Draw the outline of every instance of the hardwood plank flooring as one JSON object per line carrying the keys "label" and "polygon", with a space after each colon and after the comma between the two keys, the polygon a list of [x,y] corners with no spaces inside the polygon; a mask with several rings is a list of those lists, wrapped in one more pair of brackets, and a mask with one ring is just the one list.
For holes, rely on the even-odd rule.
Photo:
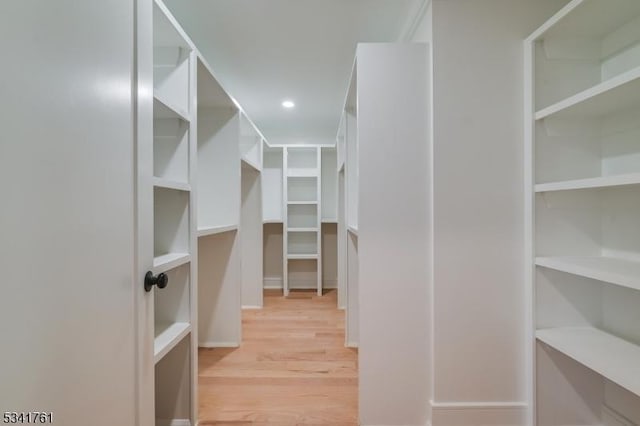
{"label": "hardwood plank flooring", "polygon": [[266,290],[264,296],[264,309],[243,311],[243,342],[240,348],[199,349],[199,426],[236,426],[244,425],[261,426],[283,426],[304,425],[347,426],[357,425],[357,350],[344,348],[344,312],[336,308],[336,290],[329,290],[321,298],[313,291],[292,291],[287,299],[281,296],[281,291]]}

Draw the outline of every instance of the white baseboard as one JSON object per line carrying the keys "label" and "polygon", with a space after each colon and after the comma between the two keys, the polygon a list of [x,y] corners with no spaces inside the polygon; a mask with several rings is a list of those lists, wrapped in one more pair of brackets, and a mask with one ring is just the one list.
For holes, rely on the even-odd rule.
{"label": "white baseboard", "polygon": [[266,289],[282,289],[283,285],[283,281],[281,277],[265,277],[263,280],[263,288]]}
{"label": "white baseboard", "polygon": [[210,342],[199,342],[198,347],[203,348],[230,348],[239,347],[241,343],[237,342],[222,342],[212,341]]}
{"label": "white baseboard", "polygon": [[241,309],[248,309],[252,310],[256,309],[260,309],[264,308],[262,306],[252,305],[243,305],[242,304]]}
{"label": "white baseboard", "polygon": [[528,406],[526,402],[440,402],[430,401],[432,416],[431,422],[433,426],[507,426],[522,425],[526,424],[526,418]]}
{"label": "white baseboard", "polygon": [[191,426],[191,423],[189,419],[156,419],[156,426]]}
{"label": "white baseboard", "polygon": [[[282,278],[278,277],[267,277],[263,279],[263,288],[270,290],[283,289],[283,282]],[[316,280],[298,280],[293,283],[291,289],[316,289]],[[337,289],[337,280],[323,280],[323,289]]]}

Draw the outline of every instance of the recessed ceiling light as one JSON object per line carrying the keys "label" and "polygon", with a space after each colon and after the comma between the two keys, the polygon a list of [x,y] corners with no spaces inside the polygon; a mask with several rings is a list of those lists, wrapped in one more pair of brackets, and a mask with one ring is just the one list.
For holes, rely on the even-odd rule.
{"label": "recessed ceiling light", "polygon": [[285,100],[282,102],[282,106],[287,109],[290,109],[295,107],[295,103],[293,101],[289,100]]}

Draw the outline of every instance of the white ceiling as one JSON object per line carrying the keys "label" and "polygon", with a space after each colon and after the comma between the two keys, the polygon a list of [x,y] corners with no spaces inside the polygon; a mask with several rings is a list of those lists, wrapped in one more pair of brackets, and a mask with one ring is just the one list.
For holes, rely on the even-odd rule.
{"label": "white ceiling", "polygon": [[[220,82],[241,105],[271,143],[332,143],[335,137],[354,57],[356,42],[396,42],[412,23],[417,12],[424,0],[165,0],[166,4],[193,40],[213,69]],[[280,103],[285,99],[291,99],[297,104],[293,110],[284,110]]]}

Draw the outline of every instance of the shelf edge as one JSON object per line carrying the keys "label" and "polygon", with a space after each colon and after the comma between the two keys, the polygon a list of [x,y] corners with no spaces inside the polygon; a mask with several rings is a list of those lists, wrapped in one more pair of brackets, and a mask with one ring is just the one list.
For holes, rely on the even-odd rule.
{"label": "shelf edge", "polygon": [[191,261],[191,255],[188,253],[171,253],[169,254],[155,257],[153,261],[153,270],[156,274],[159,273],[165,272],[178,267]]}
{"label": "shelf edge", "polygon": [[239,227],[236,223],[231,225],[225,225],[208,227],[204,227],[198,228],[197,233],[197,237],[203,237],[223,233],[237,230]]}
{"label": "shelf edge", "polygon": [[245,163],[247,165],[257,171],[260,172],[262,171],[260,166],[253,162],[245,156],[242,156],[241,158],[241,162]]}
{"label": "shelf edge", "polygon": [[610,91],[621,87],[636,80],[640,79],[640,66],[607,80],[544,108],[534,113],[534,119],[539,120],[543,119],[595,98]]}
{"label": "shelf edge", "polygon": [[634,173],[630,174],[610,176],[572,180],[535,184],[534,189],[536,193],[558,191],[584,189],[592,189],[614,187],[640,184],[640,173]]}
{"label": "shelf edge", "polygon": [[611,284],[636,290],[640,290],[640,282],[635,281],[627,275],[603,270],[596,267],[591,268],[587,266],[572,264],[561,257],[535,257],[535,265],[550,269],[600,281]]}
{"label": "shelf edge", "polygon": [[191,122],[191,118],[190,118],[188,113],[180,108],[174,105],[169,101],[163,97],[160,93],[154,90],[154,100],[159,102],[166,108],[173,112],[177,116],[181,119],[187,122]]}
{"label": "shelf edge", "polygon": [[[191,324],[184,322],[177,322],[169,326],[169,328],[159,335],[154,338],[154,363],[156,364],[165,356],[187,336],[191,333]],[[168,341],[160,347],[156,347],[159,339],[160,338]]]}

